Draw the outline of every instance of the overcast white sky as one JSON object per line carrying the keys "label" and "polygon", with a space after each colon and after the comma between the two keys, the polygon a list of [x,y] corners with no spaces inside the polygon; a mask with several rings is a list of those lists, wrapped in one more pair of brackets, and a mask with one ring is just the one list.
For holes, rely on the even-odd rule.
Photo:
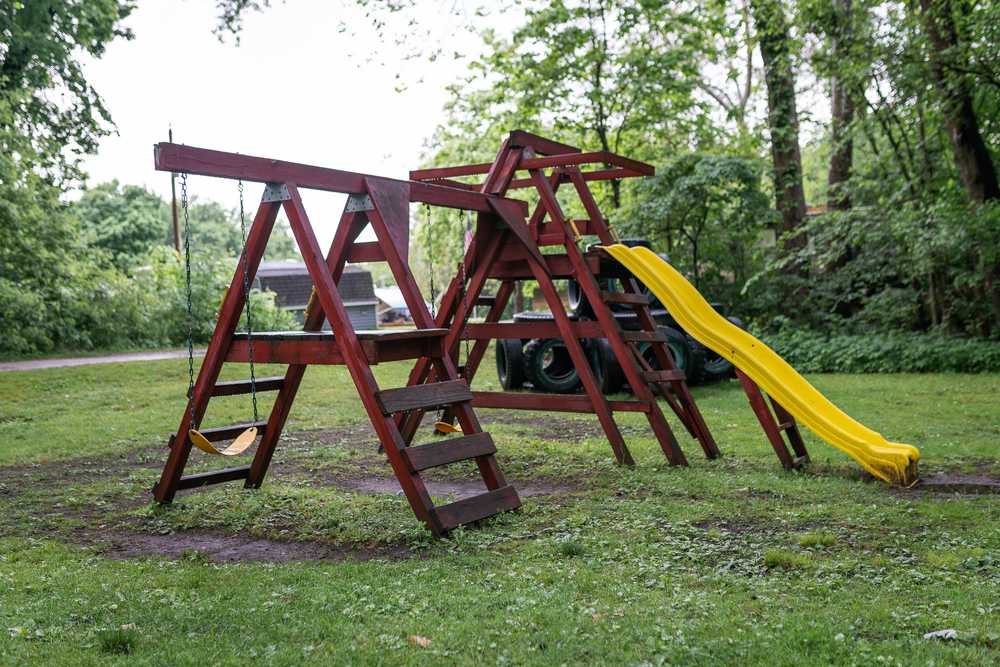
{"label": "overcast white sky", "polygon": [[[102,141],[99,153],[85,162],[92,184],[112,179],[145,186],[169,198],[169,174],[153,170],[153,143],[166,139],[168,125],[173,125],[175,142],[401,178],[418,165],[421,148],[441,119],[446,85],[467,73],[465,62],[441,57],[431,64],[422,59],[406,61],[404,49],[387,40],[380,42],[368,18],[350,1],[288,0],[261,14],[248,14],[238,47],[232,38],[221,44],[212,33],[217,14],[212,0],[144,0],[126,23],[135,32],[135,40],[112,43],[103,59],[86,64],[87,78],[102,95],[116,122],[119,133]],[[422,24],[432,27],[433,38],[470,53],[476,48],[476,39],[460,28],[461,21],[446,10],[455,4],[431,1],[417,9]],[[344,197],[308,192],[304,201],[322,245],[330,243]],[[189,188],[192,195],[218,200],[231,209],[238,205],[236,182],[192,176]],[[247,186],[248,206],[256,205],[262,186]],[[353,28],[349,33],[337,32],[342,20]]]}

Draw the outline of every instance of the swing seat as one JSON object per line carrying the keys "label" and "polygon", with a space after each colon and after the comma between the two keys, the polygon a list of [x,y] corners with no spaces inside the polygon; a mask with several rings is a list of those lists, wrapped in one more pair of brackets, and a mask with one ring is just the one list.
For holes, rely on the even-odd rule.
{"label": "swing seat", "polygon": [[461,432],[461,428],[458,427],[448,422],[441,421],[437,421],[434,425],[435,431],[440,434],[455,433]]}
{"label": "swing seat", "polygon": [[221,450],[216,448],[204,435],[197,430],[193,429],[189,431],[189,438],[191,443],[196,447],[204,452],[212,455],[227,456],[233,456],[238,455],[246,451],[256,440],[258,433],[257,427],[250,427],[244,431],[227,447]]}

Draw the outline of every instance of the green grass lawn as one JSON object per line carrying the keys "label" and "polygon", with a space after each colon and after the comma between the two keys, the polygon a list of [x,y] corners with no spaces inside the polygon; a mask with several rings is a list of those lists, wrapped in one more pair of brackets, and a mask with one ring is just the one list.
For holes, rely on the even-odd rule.
{"label": "green grass lawn", "polygon": [[[0,665],[28,663],[121,664],[457,664],[997,664],[1000,652],[1000,496],[898,490],[871,480],[847,457],[809,436],[812,465],[802,473],[781,471],[736,382],[694,390],[725,457],[711,462],[671,418],[692,466],[669,468],[641,415],[625,413],[619,420],[638,465],[618,468],[593,416],[494,411],[480,413],[498,445],[500,467],[522,492],[524,508],[436,541],[421,527],[394,488],[346,371],[341,368],[310,368],[268,480],[259,492],[233,484],[183,494],[167,509],[150,505],[150,492],[184,403],[186,359],[0,374]],[[921,472],[1000,477],[1000,375],[820,376],[809,378],[845,411],[889,437],[922,448]],[[206,426],[250,419],[246,396],[213,400]],[[471,486],[476,472],[452,466],[432,475],[432,492],[443,497]],[[377,368],[383,387],[403,385],[409,365],[392,364]],[[949,628],[958,631],[953,641],[922,639],[924,633]],[[194,470],[226,465],[195,453]],[[483,387],[495,381],[491,369],[482,371]]]}

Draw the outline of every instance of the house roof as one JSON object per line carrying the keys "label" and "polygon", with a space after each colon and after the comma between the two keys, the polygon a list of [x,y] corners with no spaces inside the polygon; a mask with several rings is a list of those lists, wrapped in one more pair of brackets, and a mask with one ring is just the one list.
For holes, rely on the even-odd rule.
{"label": "house roof", "polygon": [[[262,261],[257,272],[257,276],[264,278],[281,276],[308,275],[308,270],[306,266],[303,262],[292,260],[273,260],[271,261]],[[345,266],[344,272],[349,273],[364,272],[364,268],[349,264]]]}

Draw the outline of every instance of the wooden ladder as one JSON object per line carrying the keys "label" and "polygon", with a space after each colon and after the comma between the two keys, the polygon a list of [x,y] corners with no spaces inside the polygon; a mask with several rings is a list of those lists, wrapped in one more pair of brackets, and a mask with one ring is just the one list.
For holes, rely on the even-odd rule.
{"label": "wooden ladder", "polygon": [[[265,332],[252,334],[254,362],[289,364],[284,376],[257,379],[256,391],[278,391],[268,419],[255,424],[261,435],[252,464],[183,476],[191,448],[188,433],[202,422],[210,397],[250,393],[250,381],[217,381],[224,362],[248,362],[250,340],[234,331],[244,304],[242,262],[220,308],[220,316],[178,431],[170,440],[170,455],[153,493],[159,502],[170,502],[178,490],[241,479],[249,489],[261,486],[308,364],[346,364],[383,450],[414,513],[437,536],[457,527],[521,505],[516,490],[506,482],[495,460],[496,447],[490,435],[484,432],[471,406],[472,393],[442,344],[448,330],[436,327],[407,266],[410,183],[364,176],[364,191],[350,194],[329,254],[323,256],[294,183],[269,185],[254,222],[247,243],[247,264],[252,282],[279,208],[284,209],[314,284],[302,332]],[[348,261],[387,261],[417,326],[416,330],[360,332],[353,328],[337,286]],[[422,478],[423,471],[463,461],[474,461],[484,481],[484,493],[436,506]],[[397,427],[394,416],[411,410],[449,409],[461,424],[463,435],[425,445],[409,446]],[[417,386],[382,389],[370,368],[381,361],[424,359],[434,368],[438,381]],[[212,441],[229,439],[251,425],[240,424],[200,430]],[[370,223],[378,241],[374,243],[356,243],[359,233]],[[327,319],[333,331],[321,331]]]}
{"label": "wooden ladder", "polygon": [[[493,201],[497,216],[480,213],[475,237],[467,252],[461,269],[449,285],[438,312],[438,326],[451,328],[445,349],[457,360],[459,340],[472,339],[476,341],[466,360],[463,376],[471,383],[492,338],[561,337],[579,375],[585,395],[474,392],[475,407],[555,410],[596,413],[619,464],[635,463],[612,413],[619,411],[643,411],[668,461],[674,466],[688,463],[655,398],[660,392],[710,459],[719,456],[719,450],[689,391],[684,374],[675,365],[634,279],[601,253],[583,253],[577,245],[578,234],[593,234],[605,245],[615,241],[578,167],[558,167],[547,177],[541,168],[529,168],[528,184],[536,190],[540,199],[529,221],[506,201]],[[522,161],[534,158],[533,144],[557,151],[580,151],[521,133],[513,133],[500,150],[479,191],[505,195]],[[606,338],[635,394],[633,401],[609,401],[603,394],[578,340],[586,338]],[[535,279],[552,313],[554,323],[504,323],[499,321],[518,280]],[[552,280],[559,278],[575,278],[595,311],[596,322],[571,321]],[[572,183],[590,219],[570,220],[562,213],[555,191],[564,182]],[[631,305],[640,319],[641,331],[623,331],[607,304],[616,298]],[[620,277],[626,291],[618,297],[601,290],[596,277],[607,272]],[[405,438],[412,439],[424,415],[417,410],[397,420]],[[417,384],[433,380],[434,374],[426,360],[417,361],[408,383]],[[480,302],[491,307],[483,324],[469,324],[472,308]],[[643,359],[636,345],[649,342],[660,368],[655,370]],[[496,294],[488,296],[481,295],[487,279],[502,280]],[[541,255],[540,245],[565,247],[564,255]]]}

